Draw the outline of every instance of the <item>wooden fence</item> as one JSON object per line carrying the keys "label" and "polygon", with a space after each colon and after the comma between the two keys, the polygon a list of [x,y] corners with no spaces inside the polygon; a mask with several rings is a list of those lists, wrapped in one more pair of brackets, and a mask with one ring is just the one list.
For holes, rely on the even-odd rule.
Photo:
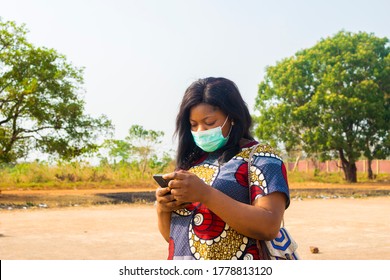
{"label": "wooden fence", "polygon": [[[297,163],[291,162],[286,163],[288,171],[293,171],[295,167],[295,171],[307,172],[314,171],[315,167],[313,161],[309,160],[301,160]],[[319,162],[316,164],[319,170],[323,172],[342,172],[341,165],[341,160],[331,160],[333,161]],[[390,160],[373,160],[371,166],[372,170],[374,174],[389,173],[390,175]],[[368,166],[368,160],[360,160],[356,162],[357,170],[359,172],[367,172]]]}

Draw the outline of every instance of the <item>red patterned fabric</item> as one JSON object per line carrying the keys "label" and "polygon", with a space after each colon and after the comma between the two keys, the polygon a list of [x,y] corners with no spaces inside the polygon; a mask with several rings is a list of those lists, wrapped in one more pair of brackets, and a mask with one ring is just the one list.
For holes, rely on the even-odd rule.
{"label": "red patterned fabric", "polygon": [[[169,259],[262,259],[266,258],[262,249],[258,247],[256,240],[247,237],[234,230],[219,217],[204,205],[198,202],[194,202],[173,213],[171,219],[171,241],[169,245]],[[276,191],[284,193],[287,199],[286,208],[289,203],[289,193],[285,168],[281,160],[269,146],[261,145],[256,148],[251,165],[251,179],[248,184],[248,157],[253,143],[245,147],[235,156],[221,166],[217,161],[221,153],[216,152],[208,154],[189,170],[208,184],[236,200],[245,203],[252,203],[255,199]],[[249,183],[251,187],[251,193],[250,198],[248,189]]]}

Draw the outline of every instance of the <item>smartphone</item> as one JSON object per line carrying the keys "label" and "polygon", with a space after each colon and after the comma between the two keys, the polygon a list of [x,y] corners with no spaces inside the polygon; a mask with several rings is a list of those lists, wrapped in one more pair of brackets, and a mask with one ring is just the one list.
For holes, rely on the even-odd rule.
{"label": "smartphone", "polygon": [[167,180],[162,177],[162,174],[157,174],[153,175],[154,180],[162,187],[164,187],[162,188],[168,187],[168,184],[170,180]]}

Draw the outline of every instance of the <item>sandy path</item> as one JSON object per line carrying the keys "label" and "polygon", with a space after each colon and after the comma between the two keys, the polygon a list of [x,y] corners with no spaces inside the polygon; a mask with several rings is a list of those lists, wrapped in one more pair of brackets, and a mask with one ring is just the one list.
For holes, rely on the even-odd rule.
{"label": "sandy path", "polygon": [[[0,210],[0,259],[91,259],[95,260],[102,259],[166,259],[167,253],[167,245],[157,230],[155,210],[152,205],[127,204],[89,207],[71,208],[16,210],[9,211],[5,210]],[[299,253],[303,259],[383,259],[390,260],[390,241],[389,237],[390,221],[390,197],[382,197],[366,199],[337,199],[292,201],[290,208],[286,211],[285,224],[299,244]],[[310,254],[309,246],[319,246],[320,254]]]}

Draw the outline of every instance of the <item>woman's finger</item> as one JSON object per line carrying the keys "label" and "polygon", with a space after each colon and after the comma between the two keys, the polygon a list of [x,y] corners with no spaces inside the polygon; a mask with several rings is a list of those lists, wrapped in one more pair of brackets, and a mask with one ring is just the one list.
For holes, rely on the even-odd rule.
{"label": "woman's finger", "polygon": [[163,177],[162,175],[163,179],[168,180],[173,180],[176,175],[175,172],[171,172],[173,173],[168,173],[163,175]]}
{"label": "woman's finger", "polygon": [[156,189],[156,197],[160,197],[165,196],[168,192],[169,194],[170,189],[168,188],[164,188],[160,187]]}
{"label": "woman's finger", "polygon": [[179,171],[175,171],[171,173],[164,174],[163,177],[164,179],[169,180],[181,180],[185,178],[187,171],[183,170],[177,170]]}

